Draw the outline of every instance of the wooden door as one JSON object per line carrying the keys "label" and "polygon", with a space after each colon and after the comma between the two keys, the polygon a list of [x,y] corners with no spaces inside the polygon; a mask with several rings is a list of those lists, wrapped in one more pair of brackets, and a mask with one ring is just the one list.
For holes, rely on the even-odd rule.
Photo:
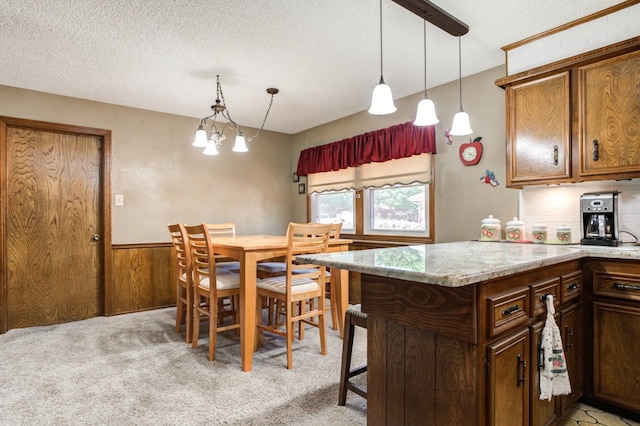
{"label": "wooden door", "polygon": [[640,169],[640,132],[639,128],[640,118],[640,91],[638,87],[638,77],[640,73],[640,50],[631,53],[589,65],[580,68],[580,119],[582,130],[581,134],[580,171],[581,177],[596,176],[600,179],[611,178],[636,178]]}
{"label": "wooden door", "polygon": [[496,426],[505,425],[503,426],[529,425],[529,386],[527,376],[527,359],[530,352],[530,343],[529,330],[526,328],[521,331],[492,344],[487,347],[488,372],[488,415],[487,424]]}
{"label": "wooden door", "polygon": [[524,184],[557,183],[571,181],[571,165],[570,130],[571,126],[569,72],[564,72],[552,76],[507,87],[507,160],[508,186],[520,187]]}
{"label": "wooden door", "polygon": [[105,247],[110,248],[110,236],[108,178],[106,155],[109,150],[110,131],[7,118],[0,118],[0,129],[2,172],[1,214],[3,226],[1,231],[3,296],[0,305],[3,309],[0,326],[3,332],[9,329],[60,323],[84,319],[104,314],[106,262]]}

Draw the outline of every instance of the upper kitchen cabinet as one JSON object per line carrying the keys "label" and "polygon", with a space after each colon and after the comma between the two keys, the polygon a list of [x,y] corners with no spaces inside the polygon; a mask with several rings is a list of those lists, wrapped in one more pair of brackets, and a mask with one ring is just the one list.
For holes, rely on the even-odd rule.
{"label": "upper kitchen cabinet", "polygon": [[586,180],[614,178],[637,178],[640,171],[640,50],[628,54],[594,63],[579,68],[580,116],[581,131],[580,144],[580,176]]}
{"label": "upper kitchen cabinet", "polygon": [[560,61],[499,79],[496,84],[505,89],[506,103],[507,187],[518,188],[529,185],[640,178],[640,36],[635,38]]}
{"label": "upper kitchen cabinet", "polygon": [[532,184],[571,182],[570,129],[571,122],[570,111],[570,96],[569,73],[563,72],[550,76],[506,87],[507,135],[507,174],[508,186],[517,186]]}

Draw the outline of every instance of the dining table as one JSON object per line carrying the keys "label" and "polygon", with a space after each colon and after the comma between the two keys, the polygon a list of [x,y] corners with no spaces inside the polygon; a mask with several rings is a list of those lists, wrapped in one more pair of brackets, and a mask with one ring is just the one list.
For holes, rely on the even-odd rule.
{"label": "dining table", "polygon": [[[286,255],[288,246],[288,240],[286,236],[278,235],[235,235],[237,236],[211,237],[211,249],[217,255],[222,255],[240,261],[240,300],[239,304],[240,328],[241,367],[243,371],[248,372],[252,370],[253,356],[256,335],[257,271],[257,262],[281,257]],[[339,334],[342,339],[344,331],[344,317],[348,306],[349,286],[349,271],[331,267],[331,280],[336,293],[335,299],[337,308]],[[328,252],[347,251],[353,240],[338,238],[329,240]]]}

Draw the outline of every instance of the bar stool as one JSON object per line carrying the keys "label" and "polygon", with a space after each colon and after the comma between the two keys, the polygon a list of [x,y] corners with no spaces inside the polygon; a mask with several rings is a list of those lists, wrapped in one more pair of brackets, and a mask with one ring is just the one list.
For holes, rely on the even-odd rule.
{"label": "bar stool", "polygon": [[363,388],[349,381],[349,379],[366,372],[368,368],[366,364],[351,370],[351,363],[355,325],[367,329],[367,314],[361,311],[361,304],[349,306],[346,312],[345,319],[345,329],[343,345],[342,363],[341,368],[340,381],[339,400],[338,405],[343,407],[346,403],[346,396],[348,389],[366,399],[367,399],[367,391]]}

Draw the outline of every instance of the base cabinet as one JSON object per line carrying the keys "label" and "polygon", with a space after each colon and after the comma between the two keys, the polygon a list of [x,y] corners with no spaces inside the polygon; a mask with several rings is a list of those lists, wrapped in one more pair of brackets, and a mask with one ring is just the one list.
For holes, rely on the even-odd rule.
{"label": "base cabinet", "polygon": [[564,414],[568,408],[578,400],[582,396],[584,363],[584,348],[583,344],[584,340],[583,314],[582,303],[577,303],[561,310],[559,327],[562,335],[564,350],[572,392],[568,395],[564,395],[560,397],[560,415]]}
{"label": "base cabinet", "polygon": [[540,351],[542,330],[544,327],[544,321],[539,321],[530,327],[530,331],[532,338],[529,357],[530,361],[530,381],[530,409],[529,424],[532,426],[546,426],[554,424],[558,418],[558,411],[556,408],[556,396],[549,400],[540,400],[540,378],[539,373],[543,366],[543,362]]}
{"label": "base cabinet", "polygon": [[640,352],[640,304],[626,305],[615,303],[595,301],[594,306],[594,397],[640,413],[640,363],[638,359]]}
{"label": "base cabinet", "polygon": [[528,425],[529,402],[528,369],[530,341],[529,330],[525,329],[487,346],[488,375],[488,424],[499,426]]}

